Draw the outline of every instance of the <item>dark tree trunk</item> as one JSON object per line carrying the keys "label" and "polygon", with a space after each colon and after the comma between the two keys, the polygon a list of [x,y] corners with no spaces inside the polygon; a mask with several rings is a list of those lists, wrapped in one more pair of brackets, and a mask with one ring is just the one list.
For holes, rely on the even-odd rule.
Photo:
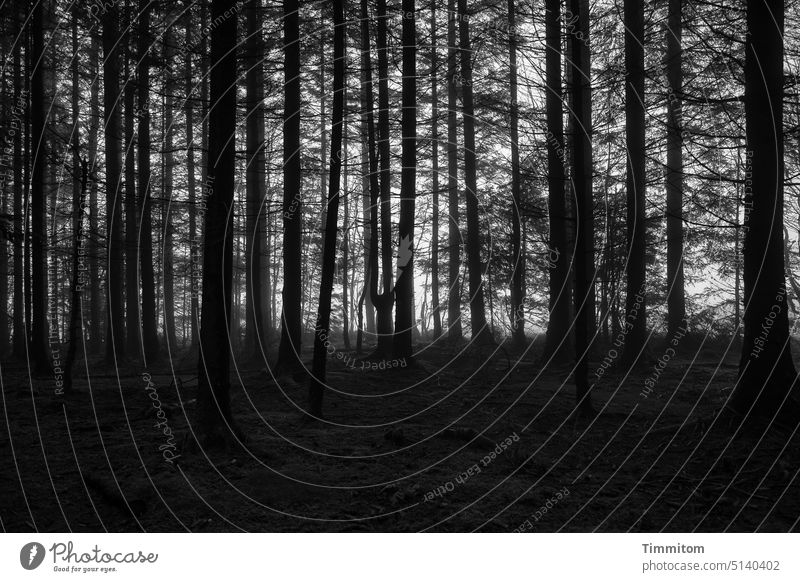
{"label": "dark tree trunk", "polygon": [[[517,47],[516,14],[515,0],[508,0],[509,38],[510,114],[511,125],[510,130],[511,147],[512,201],[511,215],[512,219],[512,231],[511,235],[512,249],[512,270],[510,290],[511,308],[511,332],[514,343],[518,346],[524,345],[525,339],[524,299],[523,294],[524,263],[521,251],[521,209],[522,205],[519,148],[518,68],[517,61]],[[546,95],[550,98],[550,90]]]}
{"label": "dark tree trunk", "polygon": [[738,379],[729,404],[741,413],[770,416],[783,407],[783,418],[794,426],[798,419],[798,403],[789,394],[797,375],[791,356],[783,249],[784,194],[783,77],[783,58],[784,8],[781,0],[747,0],[747,33],[745,69],[745,106],[747,146],[747,164],[745,197],[746,219],[743,251],[744,313],[744,334]]}
{"label": "dark tree trunk", "polygon": [[[368,191],[368,205],[365,201],[365,217],[368,221],[368,225],[365,229],[365,243],[367,247],[365,283],[364,295],[368,301],[367,305],[368,315],[368,332],[369,328],[369,314],[373,313],[373,333],[377,332],[374,319],[374,299],[378,297],[378,219],[380,188],[378,172],[378,158],[376,150],[376,143],[373,105],[374,101],[368,6],[367,0],[361,0],[361,79],[362,133],[367,161],[367,174],[365,180],[365,199]],[[356,350],[360,351],[361,346],[359,342]],[[378,334],[378,343],[382,341]]]}
{"label": "dark tree trunk", "polygon": [[302,242],[302,215],[300,129],[301,97],[300,84],[300,45],[299,0],[283,0],[284,21],[284,105],[284,184],[283,215],[284,235],[283,254],[284,276],[282,322],[278,367],[281,373],[295,374],[301,370],[301,336],[302,262],[301,250]]}
{"label": "dark tree trunk", "polygon": [[448,143],[447,147],[448,159],[448,251],[448,340],[459,341],[463,336],[461,317],[460,269],[461,265],[461,234],[459,228],[460,207],[458,185],[458,149],[456,80],[457,70],[456,17],[456,0],[448,0],[448,31],[447,35],[448,55],[447,80],[448,94]]}
{"label": "dark tree trunk", "polygon": [[231,354],[229,348],[232,287],[233,235],[233,208],[235,157],[236,106],[236,47],[237,19],[224,17],[225,13],[235,8],[235,0],[213,0],[211,4],[211,21],[220,23],[211,30],[211,64],[209,130],[208,181],[209,193],[205,217],[203,265],[203,281],[199,351],[197,412],[198,416],[197,432],[201,446],[221,446],[230,442],[233,436],[239,437],[231,415],[229,370]]}
{"label": "dark tree trunk", "polygon": [[142,323],[143,349],[146,364],[159,358],[159,343],[156,320],[155,280],[153,263],[152,240],[152,193],[150,155],[150,102],[149,85],[151,36],[150,35],[150,13],[153,3],[149,0],[140,0],[139,5],[138,54],[138,108],[140,113],[138,135],[137,153],[139,166],[138,191],[140,206],[140,268],[142,309],[141,313]]}
{"label": "dark tree trunk", "polygon": [[549,315],[545,351],[545,357],[563,359],[568,352],[570,286],[569,282],[570,260],[567,246],[565,188],[565,171],[566,149],[564,140],[562,89],[561,40],[561,4],[559,0],[546,0],[546,83],[547,159],[549,242],[548,258],[549,272]]}
{"label": "dark tree trunk", "polygon": [[[15,357],[19,359],[25,359],[27,337],[25,319],[24,281],[25,279],[23,270],[25,242],[23,219],[28,201],[23,204],[23,194],[22,169],[26,162],[22,155],[23,136],[25,128],[22,99],[22,80],[21,57],[22,43],[18,42],[14,48],[13,55],[14,83],[14,121],[12,125],[16,132],[14,136],[14,245],[14,291],[13,314],[13,348]],[[15,31],[19,34],[21,30],[19,8],[15,1]]]}
{"label": "dark tree trunk", "polygon": [[474,107],[472,85],[472,54],[469,27],[469,14],[467,10],[466,0],[458,0],[461,73],[460,82],[463,93],[464,149],[465,188],[467,221],[467,256],[469,276],[471,327],[471,339],[480,343],[492,339],[486,320],[481,252],[478,199],[477,194],[477,181]]}
{"label": "dark tree trunk", "polygon": [[432,180],[433,213],[432,218],[431,265],[431,282],[433,322],[433,339],[437,340],[442,334],[442,325],[440,307],[439,264],[440,195],[439,166],[439,141],[438,118],[439,114],[438,79],[437,71],[438,66],[436,17],[436,2],[431,2],[431,50],[430,54],[432,115],[431,120]]}
{"label": "dark tree trunk", "polygon": [[125,116],[125,231],[125,286],[126,308],[126,351],[130,357],[135,357],[141,352],[141,331],[139,301],[137,203],[136,197],[135,136],[135,95],[136,87],[130,69],[134,57],[130,53],[130,35],[126,35],[125,50],[125,72],[126,82],[124,92]]}
{"label": "dark tree trunk", "polygon": [[[378,156],[380,163],[380,223],[381,259],[383,291],[380,295],[370,294],[377,313],[377,346],[372,356],[377,359],[388,357],[392,353],[393,333],[392,310],[394,302],[394,285],[392,268],[391,217],[391,176],[388,77],[389,79],[386,0],[377,0],[377,41],[379,89],[378,106],[379,110],[378,121]],[[377,229],[371,234],[377,243]]]}
{"label": "dark tree trunk", "polygon": [[[99,188],[97,179],[92,179],[89,194],[89,233],[87,243],[89,286],[90,345],[93,351],[98,351],[101,344],[101,329],[99,273],[99,249],[98,240],[99,230],[98,207]],[[100,128],[99,71],[99,52],[98,43],[93,37],[91,47],[91,77],[93,81],[91,85],[90,108],[91,119],[88,138],[90,172],[93,176],[97,171],[97,159]]]}
{"label": "dark tree trunk", "polygon": [[334,59],[333,98],[331,148],[329,180],[320,287],[317,319],[315,328],[312,376],[310,381],[309,402],[309,413],[316,418],[322,417],[323,396],[326,377],[327,347],[331,345],[330,332],[331,298],[336,266],[336,244],[342,158],[341,154],[343,126],[345,70],[345,32],[344,9],[345,0],[333,0],[334,41]]}
{"label": "dark tree trunk", "polygon": [[403,16],[402,33],[403,53],[402,106],[401,130],[402,134],[402,151],[401,192],[399,226],[399,251],[397,268],[395,333],[393,347],[393,354],[396,359],[408,359],[412,357],[412,347],[414,323],[414,273],[413,266],[416,184],[416,140],[417,136],[416,119],[416,25],[414,0],[403,0],[402,5]]}
{"label": "dark tree trunk", "polygon": [[177,80],[173,69],[175,56],[173,26],[174,16],[168,15],[169,21],[164,36],[165,77],[163,111],[164,126],[163,143],[163,174],[162,241],[163,289],[164,334],[170,357],[174,357],[177,346],[175,323],[174,263],[173,256],[173,242],[174,228],[173,221],[174,211],[172,207],[174,157],[173,153],[174,119],[173,111]]}
{"label": "dark tree trunk", "polygon": [[44,86],[45,49],[43,39],[43,2],[39,2],[34,5],[32,28],[31,126],[32,144],[34,148],[31,182],[31,207],[32,249],[31,253],[32,289],[32,326],[29,350],[29,356],[33,361],[37,371],[44,372],[50,367],[47,352],[48,333],[47,324],[48,283],[45,220],[45,196],[44,181],[47,158],[47,139],[45,131]]}
{"label": "dark tree trunk", "polygon": [[571,18],[576,20],[576,32],[582,33],[583,43],[573,38],[571,45],[571,67],[573,98],[572,114],[575,132],[573,138],[573,174],[572,178],[576,212],[575,256],[574,260],[575,284],[574,290],[576,366],[575,370],[576,394],[578,409],[582,414],[592,411],[590,388],[588,381],[588,358],[591,345],[589,328],[593,328],[594,306],[592,287],[593,239],[592,163],[590,73],[588,51],[589,27],[588,1],[582,0],[570,0]]}
{"label": "dark tree trunk", "polygon": [[107,268],[106,272],[107,290],[107,305],[106,361],[110,364],[116,365],[117,361],[125,355],[125,331],[123,293],[124,269],[124,250],[122,226],[121,165],[121,140],[119,72],[120,70],[118,22],[118,8],[114,6],[108,9],[103,18],[104,117],[105,129],[106,175],[106,204]]}
{"label": "dark tree trunk", "polygon": [[261,346],[264,339],[262,304],[260,295],[262,291],[262,264],[261,256],[263,224],[261,220],[261,208],[264,196],[264,178],[265,166],[264,143],[264,85],[263,64],[264,60],[261,22],[262,14],[261,0],[250,0],[246,9],[247,27],[247,70],[246,77],[248,114],[246,118],[247,166],[246,178],[247,198],[246,229],[246,312],[245,347],[247,355],[260,360],[262,352]]}
{"label": "dark tree trunk", "polygon": [[683,224],[682,201],[683,189],[682,124],[681,120],[682,106],[682,50],[681,46],[682,34],[682,0],[669,0],[666,40],[667,49],[666,58],[667,79],[669,90],[667,97],[667,112],[668,118],[667,135],[666,202],[667,224],[667,283],[668,335],[673,337],[685,323],[685,295],[683,253]]}
{"label": "dark tree trunk", "polygon": [[624,0],[626,85],[625,98],[626,140],[627,243],[626,276],[626,323],[630,328],[626,336],[622,362],[629,365],[635,364],[644,350],[646,342],[646,239],[645,192],[646,186],[645,163],[644,56],[644,26],[643,3],[638,0]]}
{"label": "dark tree trunk", "polygon": [[[197,193],[195,172],[196,168],[194,150],[194,107],[192,98],[192,93],[195,82],[192,71],[192,50],[187,50],[185,56],[186,85],[185,90],[187,98],[184,105],[186,116],[187,164],[187,179],[189,210],[189,236],[190,284],[190,346],[195,349],[199,338],[197,326],[199,310],[199,293],[198,268],[200,260],[199,245],[197,230]],[[186,47],[192,47],[192,20],[191,11],[187,11],[186,35],[185,39]]]}

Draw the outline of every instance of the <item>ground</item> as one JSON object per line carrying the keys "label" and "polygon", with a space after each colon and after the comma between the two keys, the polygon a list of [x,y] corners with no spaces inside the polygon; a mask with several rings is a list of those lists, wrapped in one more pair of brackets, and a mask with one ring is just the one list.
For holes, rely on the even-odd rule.
{"label": "ground", "polygon": [[656,346],[648,360],[632,372],[613,367],[597,379],[605,351],[599,347],[590,367],[595,418],[574,416],[574,388],[570,365],[555,366],[541,361],[535,344],[526,350],[487,347],[458,349],[420,346],[416,365],[363,370],[353,353],[331,356],[323,422],[303,415],[307,386],[290,381],[275,382],[263,366],[235,366],[232,395],[233,416],[247,439],[246,446],[213,451],[194,449],[187,419],[193,419],[197,376],[191,353],[149,369],[130,363],[114,369],[90,358],[88,383],[85,363],[72,395],[56,395],[53,376],[31,376],[23,364],[2,365],[3,427],[0,433],[0,524],[5,531],[577,531],[797,531],[800,514],[800,449],[796,432],[764,424],[746,423],[722,409],[737,376],[737,352],[724,347],[702,348],[670,359],[648,394],[644,387],[663,351]]}

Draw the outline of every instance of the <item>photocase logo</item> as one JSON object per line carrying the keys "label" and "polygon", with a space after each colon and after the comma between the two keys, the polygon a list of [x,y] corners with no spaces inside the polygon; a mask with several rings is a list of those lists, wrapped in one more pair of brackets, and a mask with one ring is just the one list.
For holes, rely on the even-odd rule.
{"label": "photocase logo", "polygon": [[46,554],[44,546],[42,544],[35,542],[30,542],[23,546],[20,552],[20,562],[23,568],[27,570],[33,570],[40,566],[44,559]]}

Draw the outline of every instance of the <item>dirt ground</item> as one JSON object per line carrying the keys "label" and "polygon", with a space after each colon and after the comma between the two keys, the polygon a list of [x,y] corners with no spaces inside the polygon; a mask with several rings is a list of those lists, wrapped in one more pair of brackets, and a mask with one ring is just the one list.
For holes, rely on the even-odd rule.
{"label": "dirt ground", "polygon": [[[4,531],[500,531],[794,531],[800,516],[800,449],[796,432],[741,421],[721,410],[736,378],[738,352],[703,348],[668,361],[649,395],[642,391],[662,350],[634,371],[611,369],[593,387],[594,418],[576,417],[570,366],[542,365],[534,347],[525,352],[487,347],[462,349],[419,346],[418,365],[365,370],[349,356],[330,359],[324,422],[310,421],[301,411],[306,401],[307,386],[291,382],[276,383],[262,365],[236,365],[232,377],[232,409],[248,443],[225,451],[192,451],[189,423],[195,412],[197,372],[189,356],[146,369],[129,363],[115,370],[94,359],[82,365],[74,394],[57,396],[52,376],[32,377],[22,364],[2,365],[2,429],[0,433],[0,524]],[[590,368],[593,381],[603,352],[601,347]],[[170,442],[163,427],[175,433]]]}

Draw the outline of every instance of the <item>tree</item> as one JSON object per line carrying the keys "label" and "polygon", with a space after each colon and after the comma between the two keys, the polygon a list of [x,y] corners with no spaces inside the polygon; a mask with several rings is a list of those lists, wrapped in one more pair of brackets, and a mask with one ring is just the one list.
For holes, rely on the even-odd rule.
{"label": "tree", "polygon": [[416,119],[416,24],[414,0],[403,0],[402,5],[403,16],[402,33],[403,53],[402,106],[401,128],[402,136],[402,160],[400,213],[398,229],[399,242],[398,271],[396,286],[396,312],[393,352],[395,359],[411,359],[413,350],[412,345],[414,322],[414,271],[413,266],[416,184],[416,140],[417,136]]}
{"label": "tree", "polygon": [[466,0],[458,0],[461,76],[459,80],[462,90],[464,131],[464,163],[467,228],[467,255],[469,278],[471,329],[472,341],[478,343],[493,341],[486,320],[483,279],[483,267],[481,256],[480,231],[478,210],[474,106],[472,82],[472,52]]}
{"label": "tree", "polygon": [[783,247],[784,191],[783,67],[784,8],[781,0],[747,0],[747,34],[745,48],[745,103],[747,180],[745,184],[745,232],[743,250],[744,316],[744,334],[739,367],[739,377],[729,402],[731,407],[743,414],[772,416],[782,409],[782,418],[793,425],[797,423],[800,406],[790,392],[796,380],[797,374],[791,356]]}
{"label": "tree", "polygon": [[667,287],[668,333],[670,337],[674,337],[684,323],[686,315],[683,252],[683,187],[682,124],[681,120],[683,83],[682,78],[682,0],[669,0],[666,39],[667,50],[666,57],[667,80],[669,91],[667,98],[667,114],[668,118],[667,131],[666,203],[667,237]]}
{"label": "tree", "polygon": [[571,69],[573,98],[572,113],[574,130],[573,143],[572,185],[575,202],[576,221],[574,269],[575,335],[576,366],[575,373],[577,407],[580,413],[590,413],[592,409],[590,389],[588,382],[588,358],[591,347],[590,330],[593,326],[594,303],[592,290],[593,238],[592,170],[590,68],[588,59],[589,25],[588,1],[584,0],[570,0],[571,18],[575,20],[576,26],[571,48]]}
{"label": "tree", "polygon": [[569,299],[570,295],[569,276],[570,267],[567,246],[565,190],[565,169],[566,151],[564,141],[563,120],[561,50],[561,11],[560,0],[547,0],[545,11],[546,39],[546,80],[547,166],[549,237],[548,259],[551,263],[549,274],[549,313],[545,351],[545,357],[561,358],[565,355],[569,334]]}
{"label": "tree", "polygon": [[162,242],[164,335],[169,353],[174,354],[177,347],[175,324],[175,311],[173,237],[175,228],[173,222],[173,172],[175,164],[173,152],[174,120],[173,112],[177,81],[176,76],[173,70],[175,57],[173,34],[173,28],[176,18],[174,14],[167,12],[168,20],[164,34],[164,55],[165,67],[164,74],[165,78],[163,104],[163,195],[165,199],[162,208]]}
{"label": "tree", "polygon": [[458,157],[457,98],[456,92],[457,60],[456,29],[456,0],[448,0],[448,25],[447,40],[448,50],[447,73],[448,101],[448,141],[447,145],[448,161],[448,243],[449,249],[448,266],[448,280],[449,284],[448,299],[448,340],[455,342],[461,340],[463,336],[461,317],[461,285],[460,280],[461,252],[461,240],[459,226]]}
{"label": "tree", "polygon": [[302,233],[302,188],[300,137],[301,94],[300,87],[300,45],[299,0],[283,0],[284,52],[284,115],[283,120],[284,148],[284,163],[283,168],[284,182],[283,215],[284,234],[283,241],[284,276],[282,322],[278,364],[279,371],[294,374],[301,368],[300,355],[302,342],[301,333],[301,303],[302,273],[301,253]]}
{"label": "tree", "polygon": [[436,8],[436,2],[431,2],[431,36],[430,59],[431,83],[431,100],[432,104],[431,123],[432,189],[433,206],[432,213],[431,274],[432,307],[434,328],[433,333],[433,339],[437,340],[442,334],[439,277],[439,232],[440,218],[439,143],[438,118],[439,114],[438,79],[437,71],[438,67]]}
{"label": "tree", "polygon": [[38,371],[42,372],[48,369],[47,342],[47,315],[48,283],[45,220],[45,203],[44,178],[47,159],[47,144],[44,103],[44,84],[45,50],[43,38],[43,2],[37,2],[33,8],[32,23],[32,56],[31,61],[33,68],[31,80],[31,132],[34,146],[31,181],[31,211],[32,243],[31,247],[32,295],[32,326],[29,353]]}
{"label": "tree", "polygon": [[126,351],[132,357],[140,353],[142,344],[139,299],[137,203],[136,196],[135,118],[136,113],[135,102],[136,85],[131,78],[131,65],[133,58],[131,51],[131,34],[125,34],[125,75],[126,81],[124,89],[125,123],[125,153],[124,158],[125,178],[125,274],[126,324]]}
{"label": "tree", "polygon": [[510,289],[511,303],[511,331],[513,340],[519,347],[525,343],[525,324],[523,304],[523,290],[524,264],[522,254],[521,227],[520,211],[522,204],[519,150],[519,116],[518,93],[517,38],[515,0],[508,0],[509,40],[510,119],[511,123],[510,127],[512,175],[512,232],[511,236],[512,248],[512,272]]}
{"label": "tree", "polygon": [[646,271],[645,158],[644,31],[643,4],[636,0],[624,0],[626,89],[625,94],[626,143],[627,159],[626,173],[627,215],[626,309],[627,319],[631,326],[626,338],[622,361],[630,365],[636,363],[646,343],[646,326],[645,275]]}
{"label": "tree", "polygon": [[153,4],[151,0],[140,0],[139,5],[138,42],[138,68],[137,66],[139,120],[137,149],[138,165],[138,185],[140,228],[140,268],[142,309],[141,313],[142,321],[143,352],[145,357],[145,364],[157,360],[159,355],[159,341],[157,333],[155,298],[155,283],[152,246],[152,194],[150,150],[150,16]]}
{"label": "tree", "polygon": [[345,69],[345,22],[344,18],[345,0],[333,0],[334,46],[334,62],[332,125],[329,183],[325,221],[322,267],[317,318],[315,329],[312,371],[309,393],[309,413],[316,418],[321,417],[325,382],[330,330],[331,298],[336,266],[336,245],[341,172],[342,168],[342,142],[344,107]]}
{"label": "tree", "polygon": [[233,437],[241,438],[232,416],[230,402],[230,322],[232,289],[233,235],[233,205],[235,161],[236,101],[236,17],[230,17],[231,11],[235,11],[235,0],[211,0],[211,19],[216,25],[211,32],[211,64],[209,130],[209,150],[207,176],[209,192],[205,217],[203,256],[203,278],[198,372],[197,423],[198,443],[204,447],[217,447],[229,445]]}
{"label": "tree", "polygon": [[247,33],[246,49],[247,53],[247,65],[246,82],[248,111],[246,126],[247,166],[246,177],[247,199],[246,230],[246,328],[245,347],[254,358],[261,358],[261,343],[264,339],[264,320],[261,300],[259,296],[262,288],[262,264],[261,254],[263,226],[261,219],[261,208],[264,196],[264,176],[265,166],[264,143],[264,86],[263,63],[264,59],[262,38],[263,30],[259,23],[262,13],[261,0],[250,0],[246,11]]}

